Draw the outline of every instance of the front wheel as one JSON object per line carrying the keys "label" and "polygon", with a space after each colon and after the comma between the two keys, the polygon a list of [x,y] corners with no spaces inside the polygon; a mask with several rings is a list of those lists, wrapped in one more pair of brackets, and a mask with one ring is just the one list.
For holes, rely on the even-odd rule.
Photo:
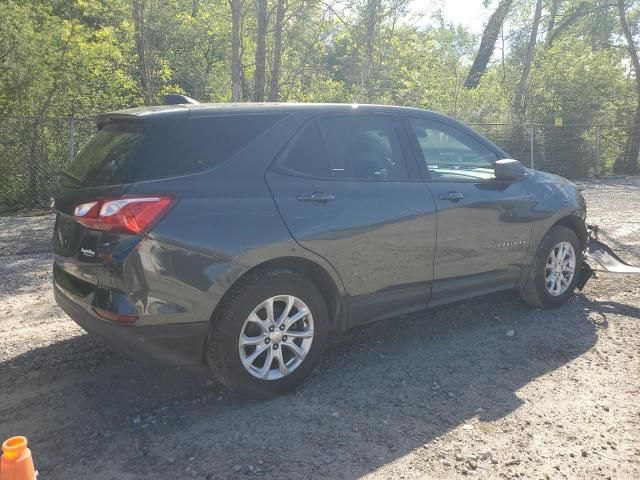
{"label": "front wheel", "polygon": [[526,280],[520,290],[521,297],[529,303],[541,307],[551,307],[560,305],[573,295],[582,263],[582,249],[579,239],[571,229],[558,225],[551,228],[544,238],[539,248]]}
{"label": "front wheel", "polygon": [[324,298],[312,282],[296,273],[282,270],[257,274],[230,293],[213,320],[207,346],[207,357],[209,364],[217,378],[233,391],[257,398],[263,398],[286,392],[294,388],[308,376],[317,363],[327,343],[328,327],[328,312]]}

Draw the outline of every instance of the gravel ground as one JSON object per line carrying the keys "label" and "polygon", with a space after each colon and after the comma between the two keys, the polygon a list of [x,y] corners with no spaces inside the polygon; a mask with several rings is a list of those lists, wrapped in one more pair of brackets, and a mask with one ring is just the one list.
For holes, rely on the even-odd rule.
{"label": "gravel ground", "polygon": [[[27,434],[40,475],[45,479],[310,478],[465,478],[640,478],[640,277],[600,276],[561,309],[543,311],[526,306],[511,293],[503,293],[369,326],[338,337],[309,381],[293,394],[259,403],[234,396],[217,384],[180,369],[141,364],[112,351],[84,333],[54,304],[50,286],[51,253],[47,253],[52,218],[44,216],[0,218],[0,437]],[[640,177],[584,183],[591,221],[604,227],[607,241],[629,261],[640,263]]]}

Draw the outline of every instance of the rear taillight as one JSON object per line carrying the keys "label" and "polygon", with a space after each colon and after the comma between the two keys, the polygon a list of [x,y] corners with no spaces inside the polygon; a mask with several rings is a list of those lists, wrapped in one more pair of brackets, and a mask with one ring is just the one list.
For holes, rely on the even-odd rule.
{"label": "rear taillight", "polygon": [[118,323],[125,324],[132,324],[137,320],[138,316],[134,315],[122,315],[118,314],[94,307],[93,309],[96,314],[100,317],[107,320]]}
{"label": "rear taillight", "polygon": [[92,229],[117,232],[121,233],[140,234],[147,232],[178,202],[174,197],[166,195],[129,195],[112,198],[105,198],[77,205],[74,209],[73,218],[78,222],[87,227]]}

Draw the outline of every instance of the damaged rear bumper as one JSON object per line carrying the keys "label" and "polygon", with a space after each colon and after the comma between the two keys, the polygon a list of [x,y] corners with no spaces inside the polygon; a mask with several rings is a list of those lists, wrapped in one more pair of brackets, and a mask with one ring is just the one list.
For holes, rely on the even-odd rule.
{"label": "damaged rear bumper", "polygon": [[602,272],[612,273],[635,274],[640,274],[640,267],[633,266],[627,263],[614,253],[612,249],[598,239],[598,227],[594,225],[587,225],[588,236],[584,254],[584,260],[581,267],[580,277],[576,286],[578,289],[582,290],[590,278],[595,276],[596,271],[587,263],[586,258],[591,259],[602,267]]}

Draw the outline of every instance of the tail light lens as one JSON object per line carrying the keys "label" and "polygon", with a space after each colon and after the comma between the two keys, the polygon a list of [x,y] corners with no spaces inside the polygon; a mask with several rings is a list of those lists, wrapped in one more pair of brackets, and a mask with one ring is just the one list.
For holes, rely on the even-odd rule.
{"label": "tail light lens", "polygon": [[94,307],[93,309],[96,314],[100,317],[107,320],[118,323],[125,324],[131,324],[135,322],[139,317],[135,315],[122,315],[118,314]]}
{"label": "tail light lens", "polygon": [[146,233],[178,202],[174,197],[167,195],[130,195],[114,198],[106,198],[77,205],[74,209],[73,219],[90,229],[132,234],[141,234]]}

